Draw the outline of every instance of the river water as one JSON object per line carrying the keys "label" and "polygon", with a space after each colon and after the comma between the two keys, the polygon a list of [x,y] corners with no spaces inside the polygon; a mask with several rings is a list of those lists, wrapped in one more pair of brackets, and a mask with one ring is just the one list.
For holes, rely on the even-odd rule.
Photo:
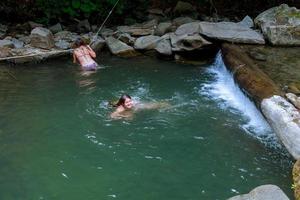
{"label": "river water", "polygon": [[[264,184],[277,184],[291,197],[291,159],[279,144],[270,128],[253,104],[235,85],[230,74],[226,71],[219,54],[214,64],[196,67],[147,58],[126,59],[104,56],[99,60],[101,67],[96,74],[85,76],[69,60],[63,59],[35,65],[20,66],[7,69],[2,67],[0,78],[0,199],[24,199],[28,200],[55,199],[85,200],[104,199],[152,199],[178,200],[189,199],[225,199],[238,194],[247,193],[255,187]],[[133,118],[128,120],[110,120],[109,115],[112,110],[108,102],[117,100],[122,93],[128,93],[138,102],[167,102],[171,106],[159,110],[143,111],[135,114]]]}

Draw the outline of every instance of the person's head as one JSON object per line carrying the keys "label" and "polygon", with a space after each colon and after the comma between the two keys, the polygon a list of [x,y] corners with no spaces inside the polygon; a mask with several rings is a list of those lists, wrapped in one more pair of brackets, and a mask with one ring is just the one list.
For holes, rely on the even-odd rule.
{"label": "person's head", "polygon": [[133,107],[133,103],[131,97],[127,94],[123,94],[118,101],[119,102],[115,105],[118,106],[122,106],[126,109],[131,109]]}
{"label": "person's head", "polygon": [[82,38],[77,38],[75,42],[74,43],[74,48],[77,48],[83,45],[85,45],[85,43]]}

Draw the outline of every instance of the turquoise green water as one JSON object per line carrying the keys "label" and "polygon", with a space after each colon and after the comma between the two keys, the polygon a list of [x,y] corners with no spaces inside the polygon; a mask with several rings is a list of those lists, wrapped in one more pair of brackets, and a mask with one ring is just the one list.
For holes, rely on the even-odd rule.
{"label": "turquoise green water", "polygon": [[[288,157],[283,154],[281,149],[273,148],[271,143],[266,145],[240,127],[248,121],[238,112],[232,112],[219,106],[218,102],[199,93],[202,84],[209,84],[214,81],[214,76],[206,71],[207,67],[195,67],[144,58],[132,60],[106,57],[99,60],[105,66],[95,74],[87,77],[81,75],[77,67],[68,60],[59,60],[32,66],[19,67],[10,70],[17,80],[2,71],[0,79],[0,199],[11,200],[22,199],[62,199],[66,200],[121,199],[140,200],[173,199],[225,199],[238,194],[247,193],[253,188],[263,184],[277,184],[291,197],[291,165]],[[130,94],[137,101],[147,102],[152,101],[166,101],[171,104],[171,108],[137,113],[132,120],[112,120],[108,117],[112,109],[108,105],[109,100],[115,100],[124,92]]]}

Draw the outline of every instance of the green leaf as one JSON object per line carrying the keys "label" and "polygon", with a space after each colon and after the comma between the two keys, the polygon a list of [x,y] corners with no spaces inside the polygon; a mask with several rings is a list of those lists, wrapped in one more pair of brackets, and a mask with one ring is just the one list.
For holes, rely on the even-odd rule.
{"label": "green leaf", "polygon": [[72,0],[72,7],[76,9],[79,9],[81,4],[80,1],[81,0]]}

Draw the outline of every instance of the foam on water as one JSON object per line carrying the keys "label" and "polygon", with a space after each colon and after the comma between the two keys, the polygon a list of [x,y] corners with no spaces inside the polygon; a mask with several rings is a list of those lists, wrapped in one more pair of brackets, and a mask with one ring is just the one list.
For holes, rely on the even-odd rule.
{"label": "foam on water", "polygon": [[269,125],[264,118],[253,102],[245,95],[234,81],[232,74],[227,70],[223,62],[222,57],[220,51],[216,57],[215,61],[209,69],[208,67],[208,73],[214,76],[214,80],[208,83],[203,84],[200,90],[201,95],[204,95],[208,97],[217,101],[220,108],[228,110],[232,113],[242,115],[243,121],[240,126],[249,134],[254,137],[258,139],[262,142],[269,145],[278,147],[280,146],[275,135],[271,129]]}

